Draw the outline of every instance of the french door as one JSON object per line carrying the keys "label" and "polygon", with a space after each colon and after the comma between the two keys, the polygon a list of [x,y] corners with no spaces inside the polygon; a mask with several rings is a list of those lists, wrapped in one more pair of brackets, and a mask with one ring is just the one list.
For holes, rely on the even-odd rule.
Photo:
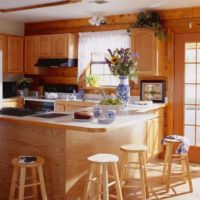
{"label": "french door", "polygon": [[187,34],[177,34],[175,37],[175,58],[174,83],[174,132],[181,135],[184,135],[190,139],[191,147],[189,153],[189,157],[191,161],[195,162],[200,163],[200,33],[191,33]]}

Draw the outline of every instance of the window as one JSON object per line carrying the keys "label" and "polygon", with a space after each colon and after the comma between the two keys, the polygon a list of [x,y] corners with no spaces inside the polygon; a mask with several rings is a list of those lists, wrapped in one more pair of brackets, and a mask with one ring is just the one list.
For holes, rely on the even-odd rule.
{"label": "window", "polygon": [[105,61],[105,58],[109,48],[113,50],[117,48],[130,48],[131,46],[131,38],[128,34],[126,30],[119,30],[115,31],[95,32],[82,33],[79,33],[79,42],[78,63],[78,74],[79,76],[83,73],[86,68],[90,67],[90,73],[93,74],[100,76],[100,85],[103,86],[116,86],[118,83],[118,78],[114,76],[111,74],[108,66]]}
{"label": "window", "polygon": [[97,75],[99,78],[99,85],[102,86],[117,86],[119,81],[117,77],[111,74],[109,67],[105,60],[106,55],[100,52],[92,52],[91,56],[90,69],[90,74],[95,75]]}

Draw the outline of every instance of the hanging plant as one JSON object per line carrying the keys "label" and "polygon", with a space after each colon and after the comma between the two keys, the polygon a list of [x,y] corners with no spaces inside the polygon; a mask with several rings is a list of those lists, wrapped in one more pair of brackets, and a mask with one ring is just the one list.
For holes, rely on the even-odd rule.
{"label": "hanging plant", "polygon": [[130,27],[137,28],[147,28],[151,29],[155,32],[155,36],[162,40],[166,39],[166,32],[162,24],[160,16],[158,13],[151,11],[146,11],[139,13],[136,20],[135,24]]}

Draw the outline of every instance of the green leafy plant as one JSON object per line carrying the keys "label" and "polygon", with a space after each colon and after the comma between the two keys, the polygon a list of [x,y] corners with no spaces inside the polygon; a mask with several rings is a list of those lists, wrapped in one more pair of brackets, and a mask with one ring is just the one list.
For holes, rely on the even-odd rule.
{"label": "green leafy plant", "polygon": [[33,82],[32,78],[29,78],[23,77],[17,80],[17,85],[18,89],[22,89],[21,90],[26,88],[30,88],[30,86],[31,86]]}
{"label": "green leafy plant", "polygon": [[161,19],[159,14],[153,11],[143,11],[145,12],[140,12],[137,16],[137,18],[135,24],[132,26],[130,27],[137,28],[147,28],[151,29],[155,32],[155,36],[162,40],[166,39],[166,32],[162,24]]}
{"label": "green leafy plant", "polygon": [[121,100],[122,99],[117,98],[113,99],[114,98],[105,98],[107,99],[102,99],[100,103],[98,104],[103,105],[122,105],[123,104]]}
{"label": "green leafy plant", "polygon": [[90,74],[91,75],[86,76],[85,79],[86,84],[87,84],[92,87],[98,87],[99,85],[99,76]]}

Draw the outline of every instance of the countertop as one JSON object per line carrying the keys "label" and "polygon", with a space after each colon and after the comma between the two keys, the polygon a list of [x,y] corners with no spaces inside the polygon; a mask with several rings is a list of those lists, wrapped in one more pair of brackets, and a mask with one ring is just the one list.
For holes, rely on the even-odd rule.
{"label": "countertop", "polygon": [[[158,109],[163,108],[167,105],[163,104],[154,104],[150,105],[146,105],[144,106],[138,105],[129,105],[121,111],[119,111],[115,121],[109,124],[99,124],[97,119],[87,122],[78,121],[73,119],[73,112],[71,112],[71,115],[62,117],[52,118],[45,118],[35,117],[31,116],[19,117],[4,115],[0,115],[0,121],[7,122],[9,122],[17,124],[29,125],[42,126],[54,128],[75,130],[91,132],[104,132],[111,129],[115,129],[118,128],[142,121],[148,120],[154,117],[154,115],[149,111],[152,111]],[[92,108],[88,108],[87,110],[92,110]]]}

